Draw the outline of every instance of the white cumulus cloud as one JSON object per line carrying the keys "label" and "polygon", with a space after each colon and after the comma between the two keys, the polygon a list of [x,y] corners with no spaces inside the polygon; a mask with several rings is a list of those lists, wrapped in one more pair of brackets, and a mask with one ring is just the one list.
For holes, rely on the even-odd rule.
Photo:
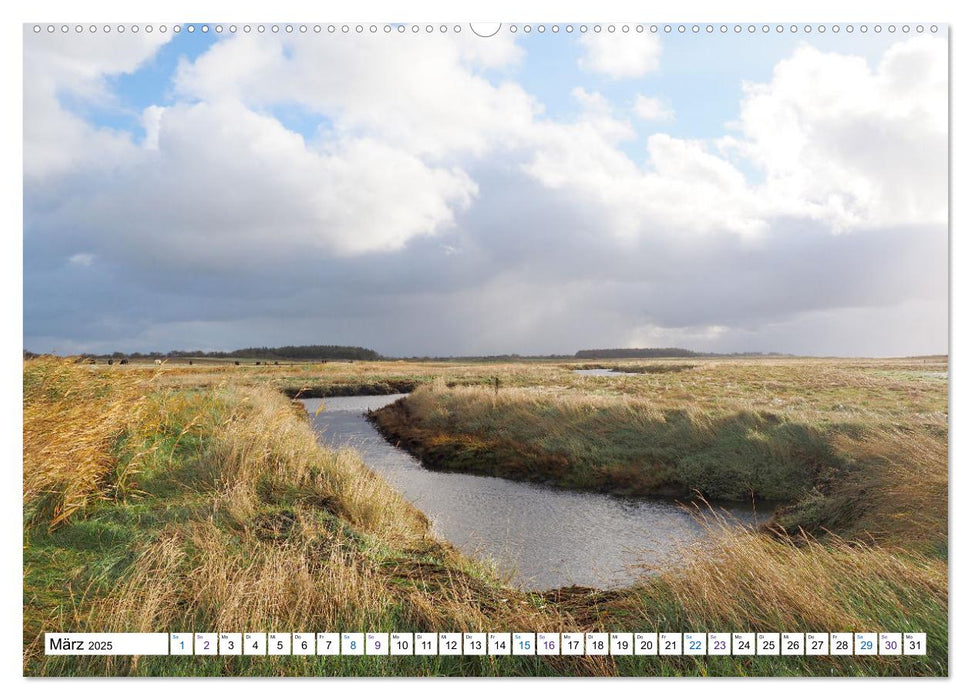
{"label": "white cumulus cloud", "polygon": [[580,37],[580,43],[584,50],[584,54],[579,60],[579,66],[586,71],[603,74],[615,79],[636,78],[657,70],[660,64],[661,46],[659,39],[651,34],[613,34],[588,32]]}
{"label": "white cumulus cloud", "polygon": [[637,116],[647,121],[669,121],[675,118],[674,112],[665,102],[658,98],[641,95],[637,95],[634,104],[634,111]]}

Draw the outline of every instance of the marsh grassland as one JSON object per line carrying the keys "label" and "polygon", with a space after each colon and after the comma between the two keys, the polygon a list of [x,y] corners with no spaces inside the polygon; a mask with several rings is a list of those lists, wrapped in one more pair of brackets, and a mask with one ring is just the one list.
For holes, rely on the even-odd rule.
{"label": "marsh grassland", "polygon": [[[46,357],[23,362],[24,674],[39,675],[942,675],[948,674],[947,459],[947,358],[892,360],[659,360],[604,364],[634,371],[616,376],[581,376],[570,363],[338,362],[282,366],[87,365]],[[636,585],[615,590],[565,589],[531,594],[508,585],[490,568],[431,536],[428,520],[349,451],[322,449],[301,406],[288,397],[395,392],[413,392],[372,417],[383,433],[433,468],[467,471],[611,493],[731,501],[766,499],[779,503],[772,526],[756,531],[724,527],[711,518],[711,540],[677,566],[652,572]],[[929,635],[927,657],[44,657],[43,631],[221,631],[923,631]]]}

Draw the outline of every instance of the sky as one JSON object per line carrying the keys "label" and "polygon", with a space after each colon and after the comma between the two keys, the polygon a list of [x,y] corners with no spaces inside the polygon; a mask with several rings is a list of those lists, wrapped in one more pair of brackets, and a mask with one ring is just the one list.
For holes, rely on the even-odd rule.
{"label": "sky", "polygon": [[948,349],[948,50],[946,32],[774,31],[651,33],[649,25],[571,31],[505,26],[495,35],[377,26],[375,32],[284,31],[201,30],[46,32],[24,27],[24,347],[36,352],[133,352],[309,344],[363,345],[393,356],[571,353],[583,348],[680,346],[700,351],[886,356],[943,353]]}

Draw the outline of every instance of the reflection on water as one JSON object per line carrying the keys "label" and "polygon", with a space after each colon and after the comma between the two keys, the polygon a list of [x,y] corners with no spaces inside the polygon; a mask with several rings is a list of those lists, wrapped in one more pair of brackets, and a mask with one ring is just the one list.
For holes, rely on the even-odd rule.
{"label": "reflection on water", "polygon": [[[535,484],[490,477],[425,470],[414,457],[388,443],[363,416],[368,409],[375,410],[404,396],[400,394],[387,396],[358,396],[303,400],[322,443],[338,447],[355,447],[369,467],[384,477],[429,517],[436,535],[451,542],[468,555],[490,560],[519,587],[539,591],[573,584],[601,588],[626,585],[636,578],[638,565],[658,565],[676,556],[678,546],[702,540],[704,532],[690,515],[671,502],[623,498],[600,494],[571,492]],[[755,517],[751,510],[739,509],[730,515],[750,523]],[[314,418],[322,400],[325,408]]]}
{"label": "reflection on water", "polygon": [[633,372],[617,371],[610,369],[599,368],[595,369],[577,369],[572,371],[576,374],[587,376],[612,376],[638,374]]}

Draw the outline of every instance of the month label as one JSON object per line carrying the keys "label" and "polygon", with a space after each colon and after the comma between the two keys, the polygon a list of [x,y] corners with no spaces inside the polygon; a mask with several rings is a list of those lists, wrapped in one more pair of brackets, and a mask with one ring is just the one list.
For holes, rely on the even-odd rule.
{"label": "month label", "polygon": [[[67,656],[153,655],[165,656],[170,654],[170,635],[166,633],[58,633],[44,632],[44,647],[46,655]],[[191,649],[191,640],[187,639],[188,645]]]}

